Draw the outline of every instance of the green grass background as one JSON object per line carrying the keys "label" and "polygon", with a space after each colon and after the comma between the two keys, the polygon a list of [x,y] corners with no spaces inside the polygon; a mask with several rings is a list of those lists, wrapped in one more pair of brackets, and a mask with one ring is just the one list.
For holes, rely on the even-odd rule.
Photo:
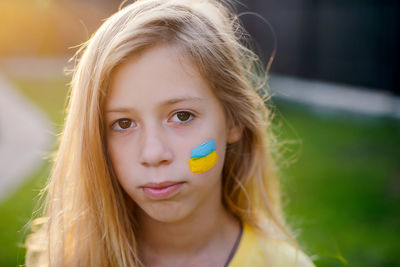
{"label": "green grass background", "polygon": [[[44,160],[43,165],[13,194],[0,204],[0,267],[23,265],[24,261],[24,256],[25,252],[23,245],[28,230],[25,226],[32,217],[33,212],[39,208],[38,199],[38,195],[40,190],[44,185],[50,169],[50,160]],[[63,113],[67,91],[67,77],[57,77],[42,79],[23,79],[15,77],[9,77],[11,83],[21,91],[26,96],[41,108],[48,116],[57,132],[54,133],[54,141],[56,135],[61,128],[64,116]]]}
{"label": "green grass background", "polygon": [[[284,199],[288,220],[298,236],[300,243],[308,254],[315,256],[316,266],[400,266],[399,250],[400,221],[400,121],[388,118],[371,118],[346,114],[339,115],[327,112],[316,112],[304,106],[287,102],[277,101],[276,117],[274,123],[278,135],[281,140],[289,140],[281,149],[286,160],[282,160]],[[22,245],[26,234],[24,227],[36,207],[37,195],[49,173],[50,163],[45,162],[38,172],[34,173],[20,189],[0,204],[0,266],[15,266],[24,262],[24,250]],[[63,121],[63,114],[68,80],[65,76],[45,79],[24,79],[12,77],[11,81],[29,98],[37,104],[50,117],[58,132]]]}
{"label": "green grass background", "polygon": [[399,250],[400,220],[400,121],[387,118],[374,119],[348,114],[336,115],[306,111],[304,107],[296,104],[283,103],[279,106],[282,113],[280,116],[287,120],[282,132],[288,139],[301,140],[297,145],[292,145],[293,154],[297,155],[297,161],[284,171],[284,189],[289,199],[286,209],[294,229],[300,227],[300,242],[305,245],[309,254],[319,256],[315,263],[320,266],[400,266]]}

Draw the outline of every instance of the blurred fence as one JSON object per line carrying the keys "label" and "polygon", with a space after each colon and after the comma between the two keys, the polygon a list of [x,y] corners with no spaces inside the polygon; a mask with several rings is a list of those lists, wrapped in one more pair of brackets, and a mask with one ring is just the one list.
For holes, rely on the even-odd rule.
{"label": "blurred fence", "polygon": [[[379,1],[367,0],[338,1],[330,0],[289,0],[285,1],[259,0],[241,0],[245,5],[237,5],[240,12],[255,12],[267,19],[275,30],[277,43],[277,54],[271,69],[275,72],[310,79],[316,79],[350,84],[365,87],[388,90],[400,95],[400,68],[398,64],[400,57],[400,1],[396,0]],[[264,58],[268,58],[271,54],[273,47],[273,36],[270,28],[253,14],[240,17],[249,31],[256,38],[264,53]]]}

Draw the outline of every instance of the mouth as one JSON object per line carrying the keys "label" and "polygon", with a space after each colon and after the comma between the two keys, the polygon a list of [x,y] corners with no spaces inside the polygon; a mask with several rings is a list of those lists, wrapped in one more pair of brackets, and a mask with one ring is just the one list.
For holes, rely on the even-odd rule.
{"label": "mouth", "polygon": [[143,191],[146,195],[152,199],[158,200],[163,199],[169,198],[175,195],[183,185],[186,182],[179,182],[165,181],[167,182],[155,183],[148,183],[142,186],[141,187]]}

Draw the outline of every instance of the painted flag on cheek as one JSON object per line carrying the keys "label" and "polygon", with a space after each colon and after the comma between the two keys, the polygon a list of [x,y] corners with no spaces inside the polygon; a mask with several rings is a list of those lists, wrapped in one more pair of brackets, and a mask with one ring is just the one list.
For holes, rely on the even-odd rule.
{"label": "painted flag on cheek", "polygon": [[218,158],[216,150],[215,140],[211,138],[211,140],[204,143],[196,147],[192,150],[191,157],[189,161],[189,167],[191,171],[195,174],[201,173],[207,171],[213,167],[217,162],[217,158]]}

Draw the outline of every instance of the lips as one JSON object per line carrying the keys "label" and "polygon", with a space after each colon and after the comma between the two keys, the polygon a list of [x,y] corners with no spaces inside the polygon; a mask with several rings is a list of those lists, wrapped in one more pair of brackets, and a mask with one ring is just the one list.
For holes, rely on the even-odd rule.
{"label": "lips", "polygon": [[156,200],[169,198],[176,194],[180,188],[181,188],[184,183],[185,182],[179,182],[165,181],[167,182],[155,183],[148,183],[143,186],[142,187],[144,193],[149,197]]}

